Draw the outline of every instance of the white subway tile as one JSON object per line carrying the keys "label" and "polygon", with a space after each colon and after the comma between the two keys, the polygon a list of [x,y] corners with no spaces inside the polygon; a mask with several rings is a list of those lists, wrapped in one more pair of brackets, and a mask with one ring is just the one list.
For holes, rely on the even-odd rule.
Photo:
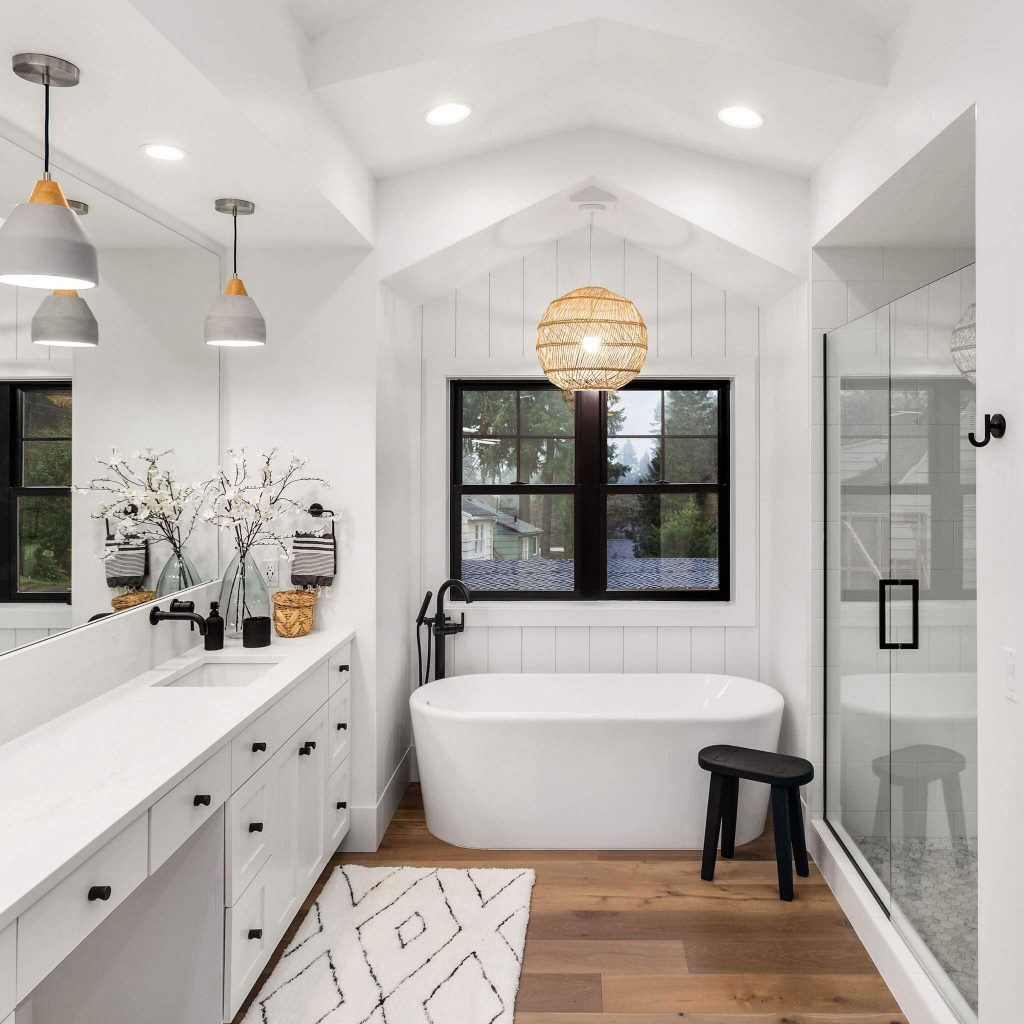
{"label": "white subway tile", "polygon": [[914,288],[915,284],[904,282],[874,281],[872,282],[856,282],[849,285],[847,314],[850,321],[856,320],[868,313],[879,309]]}
{"label": "white subway tile", "polygon": [[951,248],[913,247],[887,247],[884,252],[883,279],[887,281],[897,281],[927,283],[953,272],[956,268],[955,250]]}
{"label": "white subway tile", "polygon": [[883,275],[883,251],[881,247],[820,247],[812,251],[812,281],[874,281],[881,280]]}

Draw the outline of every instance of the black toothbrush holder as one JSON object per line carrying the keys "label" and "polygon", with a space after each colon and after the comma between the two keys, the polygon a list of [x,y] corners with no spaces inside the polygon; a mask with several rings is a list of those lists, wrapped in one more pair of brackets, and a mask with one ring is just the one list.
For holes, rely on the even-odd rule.
{"label": "black toothbrush holder", "polygon": [[259,648],[269,646],[271,642],[271,618],[267,616],[258,616],[244,619],[242,627],[242,647],[247,648]]}

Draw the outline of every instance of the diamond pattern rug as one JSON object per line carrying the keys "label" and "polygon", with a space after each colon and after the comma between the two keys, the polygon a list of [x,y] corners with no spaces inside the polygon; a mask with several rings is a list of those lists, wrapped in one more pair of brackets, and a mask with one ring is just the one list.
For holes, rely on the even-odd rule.
{"label": "diamond pattern rug", "polygon": [[244,1024],[512,1024],[535,872],[527,869],[443,869],[400,867],[374,868],[346,865],[336,869],[244,1018]]}

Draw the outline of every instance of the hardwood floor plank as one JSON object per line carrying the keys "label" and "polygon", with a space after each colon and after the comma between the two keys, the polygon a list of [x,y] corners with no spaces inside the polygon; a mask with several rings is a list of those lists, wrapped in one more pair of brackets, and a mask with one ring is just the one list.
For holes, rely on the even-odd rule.
{"label": "hardwood floor plank", "polygon": [[784,937],[772,936],[736,938],[704,937],[684,943],[686,959],[691,973],[713,974],[763,972],[784,974],[869,975],[877,973],[873,963],[853,931],[848,934],[832,934],[826,943],[815,936],[799,935]]}
{"label": "hardwood floor plank", "polygon": [[604,973],[657,974],[686,973],[687,969],[683,943],[677,940],[653,941],[590,940],[568,941],[533,939],[528,936],[523,968],[526,973]]}
{"label": "hardwood floor plank", "polygon": [[592,1014],[602,1013],[602,977],[599,973],[587,974],[530,974],[523,972],[516,1004],[516,1017],[521,1012],[553,1010]]}
{"label": "hardwood floor plank", "polygon": [[774,1012],[789,1015],[796,1012],[821,1013],[831,1010],[837,1013],[899,1013],[899,1007],[879,976],[848,975],[835,977],[748,973],[715,975],[602,975],[603,1006],[610,1012],[631,1013],[703,1013]]}

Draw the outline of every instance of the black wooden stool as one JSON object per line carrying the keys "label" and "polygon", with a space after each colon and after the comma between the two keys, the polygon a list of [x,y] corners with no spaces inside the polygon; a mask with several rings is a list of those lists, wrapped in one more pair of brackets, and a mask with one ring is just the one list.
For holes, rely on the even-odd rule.
{"label": "black wooden stool", "polygon": [[793,898],[793,862],[795,858],[797,874],[804,878],[810,875],[798,788],[812,781],[814,774],[813,765],[804,758],[735,746],[717,745],[704,748],[698,754],[699,766],[711,773],[701,876],[702,880],[713,881],[720,830],[722,858],[731,858],[734,854],[739,780],[743,779],[770,785],[776,858],[777,862],[780,899],[790,902]]}

